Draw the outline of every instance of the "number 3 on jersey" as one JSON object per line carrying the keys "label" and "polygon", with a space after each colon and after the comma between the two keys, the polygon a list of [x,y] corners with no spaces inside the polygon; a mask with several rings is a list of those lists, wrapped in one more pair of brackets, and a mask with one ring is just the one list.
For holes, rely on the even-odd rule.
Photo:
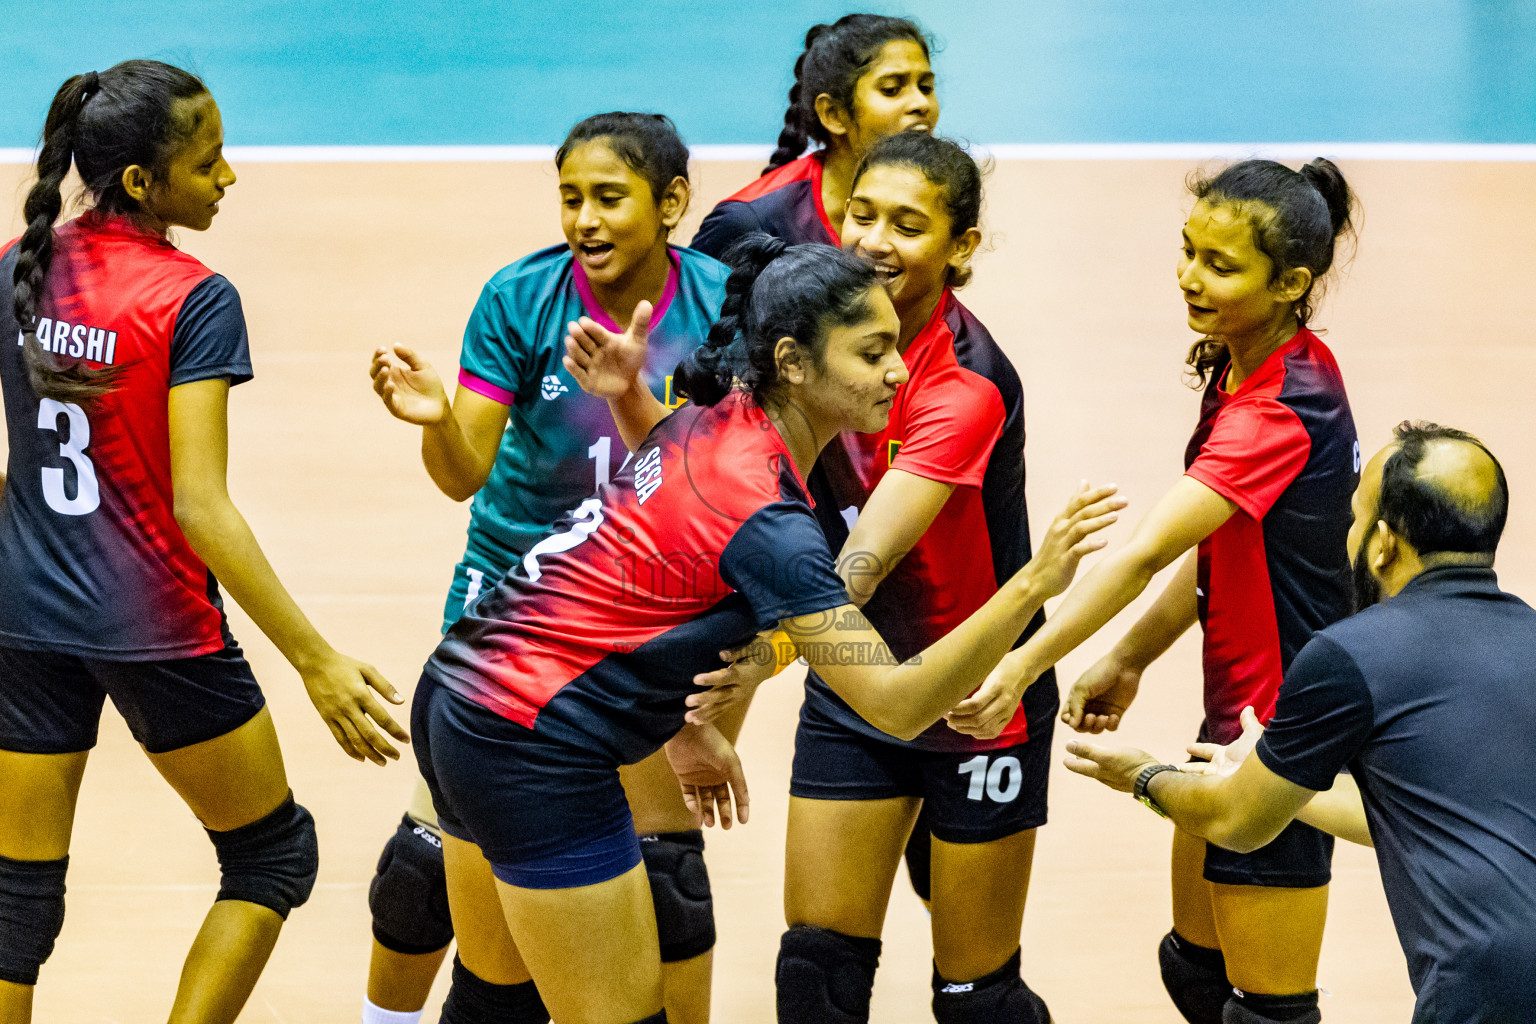
{"label": "number 3 on jersey", "polygon": [[90,423],[84,411],[78,404],[43,398],[40,403],[37,427],[41,430],[62,434],[58,422],[60,415],[68,418],[68,439],[59,441],[59,455],[69,461],[75,469],[75,495],[71,499],[66,492],[64,469],[56,467],[42,467],[41,472],[43,494],[48,507],[59,514],[75,516],[86,515],[96,510],[100,505],[99,488],[93,465],[83,452],[90,442]]}

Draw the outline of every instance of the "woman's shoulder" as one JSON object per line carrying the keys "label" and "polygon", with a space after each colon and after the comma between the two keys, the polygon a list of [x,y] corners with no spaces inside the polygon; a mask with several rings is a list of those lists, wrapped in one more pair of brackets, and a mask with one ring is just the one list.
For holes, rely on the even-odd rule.
{"label": "woman's shoulder", "polygon": [[502,268],[491,277],[486,286],[488,290],[499,292],[512,292],[522,295],[534,293],[560,283],[569,275],[573,262],[569,246],[562,243],[533,252]]}
{"label": "woman's shoulder", "polygon": [[675,260],[682,285],[697,291],[703,296],[711,300],[716,311],[724,297],[725,285],[731,271],[727,265],[704,253],[687,247],[671,246],[670,251]]}

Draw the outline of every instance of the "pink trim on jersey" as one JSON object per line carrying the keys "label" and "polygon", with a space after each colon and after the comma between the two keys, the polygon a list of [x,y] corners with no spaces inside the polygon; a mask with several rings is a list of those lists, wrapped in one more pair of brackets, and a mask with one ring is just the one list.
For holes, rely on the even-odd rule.
{"label": "pink trim on jersey", "polygon": [[[596,299],[580,261],[572,259],[573,279],[588,316],[609,331],[620,333],[624,332]],[[669,309],[677,290],[679,274],[676,256],[668,249],[669,264],[667,276],[662,295],[654,307],[651,324],[654,331]]]}
{"label": "pink trim on jersey", "polygon": [[461,368],[458,379],[460,385],[474,392],[501,404],[511,406],[515,404],[516,397],[514,393],[499,387]]}

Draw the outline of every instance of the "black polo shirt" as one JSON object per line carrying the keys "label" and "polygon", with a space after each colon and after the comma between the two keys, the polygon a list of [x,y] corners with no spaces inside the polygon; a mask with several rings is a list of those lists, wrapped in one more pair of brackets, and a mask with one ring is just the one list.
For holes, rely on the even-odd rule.
{"label": "black polo shirt", "polygon": [[1424,572],[1388,601],[1320,631],[1295,658],[1281,687],[1275,714],[1256,751],[1264,764],[1281,777],[1308,789],[1326,790],[1346,766],[1359,784],[1388,899],[1418,1000],[1415,1024],[1530,1021],[1536,1013],[1536,610],[1499,589],[1493,570],[1447,566]]}

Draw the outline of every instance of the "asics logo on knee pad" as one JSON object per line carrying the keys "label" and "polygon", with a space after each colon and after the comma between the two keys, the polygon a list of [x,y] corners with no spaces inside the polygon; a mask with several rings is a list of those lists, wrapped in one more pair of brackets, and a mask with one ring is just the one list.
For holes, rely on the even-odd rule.
{"label": "asics logo on knee pad", "polygon": [[973,991],[975,987],[974,983],[949,983],[940,990],[941,994],[956,994],[969,992]]}
{"label": "asics logo on knee pad", "polygon": [[441,839],[431,831],[423,826],[418,825],[413,828],[412,833],[437,848],[442,849],[442,844]]}

